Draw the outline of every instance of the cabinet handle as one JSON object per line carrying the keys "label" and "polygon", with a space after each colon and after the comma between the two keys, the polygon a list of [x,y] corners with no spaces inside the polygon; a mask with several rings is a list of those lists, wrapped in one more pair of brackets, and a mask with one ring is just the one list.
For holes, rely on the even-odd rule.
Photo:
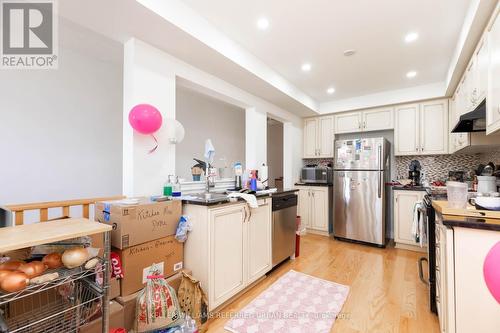
{"label": "cabinet handle", "polygon": [[314,198],[315,195],[314,194],[316,193],[312,192],[311,193]]}
{"label": "cabinet handle", "polygon": [[361,122],[358,121],[358,129],[361,129]]}
{"label": "cabinet handle", "polygon": [[363,128],[367,129],[366,128],[366,121],[364,121],[363,124]]}

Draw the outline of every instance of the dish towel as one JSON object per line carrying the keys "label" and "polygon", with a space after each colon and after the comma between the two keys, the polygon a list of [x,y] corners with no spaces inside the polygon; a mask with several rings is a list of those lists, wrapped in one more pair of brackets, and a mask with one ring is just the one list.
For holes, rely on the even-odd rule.
{"label": "dish towel", "polygon": [[215,149],[211,141],[211,139],[207,139],[205,143],[205,152],[204,156],[205,158],[209,163],[213,163],[213,161],[215,154]]}
{"label": "dish towel", "polygon": [[250,207],[251,208],[258,208],[258,205],[256,196],[251,194],[234,192],[229,194],[228,193],[228,198],[241,198],[245,200]]}
{"label": "dish towel", "polygon": [[421,248],[422,247],[423,247],[426,242],[425,228],[423,215],[420,213],[420,209],[424,209],[424,204],[420,201],[419,201],[415,203],[413,211],[413,221],[411,231],[412,236],[417,244],[418,242]]}

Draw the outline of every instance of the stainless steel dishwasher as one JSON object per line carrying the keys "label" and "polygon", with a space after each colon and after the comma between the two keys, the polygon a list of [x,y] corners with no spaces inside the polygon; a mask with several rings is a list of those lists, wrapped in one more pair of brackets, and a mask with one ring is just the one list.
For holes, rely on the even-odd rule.
{"label": "stainless steel dishwasher", "polygon": [[285,195],[272,196],[272,265],[273,267],[291,256],[295,255],[295,238],[296,226],[297,204],[297,194],[285,194]]}

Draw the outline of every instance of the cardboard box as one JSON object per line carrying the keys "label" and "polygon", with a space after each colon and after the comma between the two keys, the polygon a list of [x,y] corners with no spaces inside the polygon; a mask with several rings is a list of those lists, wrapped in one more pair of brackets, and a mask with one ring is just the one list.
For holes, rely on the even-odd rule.
{"label": "cardboard box", "polygon": [[112,224],[113,228],[111,235],[111,245],[119,249],[122,249],[165,237],[175,234],[178,222],[182,213],[182,204],[180,200],[159,202],[153,202],[146,198],[141,198],[139,203],[135,205],[126,205],[119,201],[99,202],[95,204],[95,219],[100,222],[108,224]]}
{"label": "cardboard box", "polygon": [[[136,299],[139,292],[134,293],[134,294],[123,297],[121,296],[116,298],[116,301],[120,303],[123,307],[125,320],[124,323],[124,328],[129,331],[135,328],[136,308]],[[177,292],[179,288],[181,281],[182,274],[180,272],[168,278],[167,281],[175,290]],[[186,269],[182,271],[184,271],[191,275],[191,270]]]}
{"label": "cardboard box", "polygon": [[121,258],[124,277],[120,280],[121,286],[121,296],[126,296],[134,293],[143,288],[146,282],[149,269],[152,264],[156,265],[164,276],[168,277],[183,269],[183,243],[178,242],[172,235],[167,237],[148,242],[121,250],[116,250]]}
{"label": "cardboard box", "polygon": [[116,278],[111,277],[110,279],[109,292],[109,299],[112,300],[119,296],[120,296],[120,281]]}
{"label": "cardboard box", "polygon": [[[124,328],[124,310],[123,306],[119,303],[115,301],[111,301],[109,309],[109,320],[110,326],[109,324],[110,329],[115,328]],[[102,317],[100,317],[80,327],[79,330],[80,333],[102,333]]]}

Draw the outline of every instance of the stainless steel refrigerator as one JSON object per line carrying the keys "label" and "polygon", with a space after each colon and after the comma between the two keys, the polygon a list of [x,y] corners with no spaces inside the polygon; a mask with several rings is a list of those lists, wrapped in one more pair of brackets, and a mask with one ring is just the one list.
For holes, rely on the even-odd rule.
{"label": "stainless steel refrigerator", "polygon": [[388,141],[384,138],[365,138],[367,139],[337,140],[335,144],[334,182],[334,234],[335,238],[368,243],[382,247],[386,241],[386,197],[385,183],[390,177],[389,162],[390,146]]}

